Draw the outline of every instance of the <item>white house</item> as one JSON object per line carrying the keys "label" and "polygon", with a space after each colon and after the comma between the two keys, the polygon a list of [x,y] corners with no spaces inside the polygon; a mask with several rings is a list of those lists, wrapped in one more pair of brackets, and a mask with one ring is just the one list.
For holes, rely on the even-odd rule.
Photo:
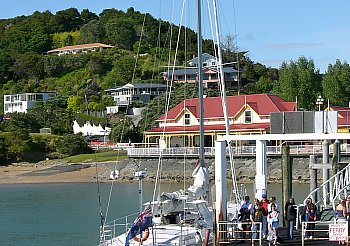
{"label": "white house", "polygon": [[88,53],[89,52],[101,51],[101,50],[109,48],[113,48],[114,46],[104,44],[100,43],[93,43],[89,44],[83,44],[79,45],[67,46],[51,50],[46,53],[51,54],[56,54],[60,56],[60,55],[67,54]]}
{"label": "white house", "polygon": [[107,107],[107,114],[117,113],[121,111],[126,112],[126,109],[131,106],[135,102],[140,103],[140,106],[144,105],[150,100],[159,95],[165,93],[168,89],[170,87],[164,84],[142,83],[129,83],[125,85],[105,90],[106,94],[112,96],[114,101],[115,101],[116,105],[111,107]]}
{"label": "white house", "polygon": [[33,93],[11,94],[4,95],[4,114],[16,112],[21,112],[26,113],[28,109],[30,109],[34,107],[37,101],[41,101],[45,102],[49,99],[56,96],[56,92],[37,92]]}
{"label": "white house", "polygon": [[[203,67],[216,67],[218,62],[218,59],[215,57],[207,53],[203,53],[202,56],[202,63]],[[189,66],[198,67],[198,57],[196,57],[188,61]]]}
{"label": "white house", "polygon": [[[173,70],[171,69],[167,71],[162,73],[164,80],[168,81],[172,81],[175,83],[184,83],[197,84],[198,82],[198,65],[198,56],[188,61],[190,67],[185,69],[181,69]],[[203,84],[204,88],[214,89],[218,89],[220,83],[219,79],[217,66],[218,60],[213,56],[205,53],[202,54],[203,74],[202,72],[203,80]],[[231,89],[237,87],[239,78],[238,75],[238,71],[232,67],[224,67],[223,70],[225,83],[227,89]]]}

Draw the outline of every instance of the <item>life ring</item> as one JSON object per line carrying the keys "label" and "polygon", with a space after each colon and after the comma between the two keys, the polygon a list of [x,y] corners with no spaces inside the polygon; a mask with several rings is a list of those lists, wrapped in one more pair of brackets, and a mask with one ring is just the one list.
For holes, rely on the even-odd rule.
{"label": "life ring", "polygon": [[137,242],[143,242],[147,240],[149,236],[149,230],[147,229],[145,229],[144,234],[142,238],[140,238],[136,236],[133,237],[133,241],[134,240]]}

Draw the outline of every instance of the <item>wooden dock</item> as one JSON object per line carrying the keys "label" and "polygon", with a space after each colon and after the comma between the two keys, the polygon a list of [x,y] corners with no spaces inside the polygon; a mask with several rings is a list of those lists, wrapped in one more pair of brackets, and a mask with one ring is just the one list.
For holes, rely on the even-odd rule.
{"label": "wooden dock", "polygon": [[[279,235],[284,239],[276,245],[298,246],[302,246],[302,242],[301,231],[294,231],[294,239],[292,240],[287,240],[285,239],[287,234],[287,228],[283,227],[279,228]],[[319,233],[315,232],[315,237],[312,239],[305,240],[304,243],[305,246],[321,245],[325,245],[329,246],[334,245],[339,245],[338,242],[331,242],[328,240],[323,238],[327,237],[327,233],[323,232],[324,233]],[[228,243],[220,244],[221,245],[252,245],[259,246],[259,244],[257,241],[252,244],[252,241],[247,239],[248,240],[242,241],[237,241],[227,244]],[[266,240],[262,240],[262,246],[273,246],[273,243],[270,243]]]}

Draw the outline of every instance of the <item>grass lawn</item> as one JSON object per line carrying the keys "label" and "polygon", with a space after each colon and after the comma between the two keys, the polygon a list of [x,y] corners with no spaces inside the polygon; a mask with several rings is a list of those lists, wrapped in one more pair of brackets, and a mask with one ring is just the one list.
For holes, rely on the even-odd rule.
{"label": "grass lawn", "polygon": [[82,154],[74,156],[72,156],[62,159],[67,161],[70,163],[89,162],[94,161],[92,162],[97,162],[112,161],[123,160],[127,158],[126,151],[108,150],[110,151],[97,151],[96,153],[90,154]]}

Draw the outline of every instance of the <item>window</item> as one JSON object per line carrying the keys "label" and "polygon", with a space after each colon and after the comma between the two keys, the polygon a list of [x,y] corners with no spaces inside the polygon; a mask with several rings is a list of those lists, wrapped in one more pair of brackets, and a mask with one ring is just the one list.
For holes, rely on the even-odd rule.
{"label": "window", "polygon": [[10,96],[6,96],[5,99],[5,101],[10,101],[11,99],[10,100],[11,97]]}
{"label": "window", "polygon": [[185,125],[190,125],[190,114],[185,114]]}
{"label": "window", "polygon": [[36,100],[39,101],[43,101],[43,95],[41,94],[36,94]]}
{"label": "window", "polygon": [[247,110],[246,112],[245,110],[245,123],[252,123],[252,118],[251,111]]}
{"label": "window", "polygon": [[178,75],[178,78],[176,78],[180,81],[181,81],[185,80],[185,76],[183,75]]}
{"label": "window", "polygon": [[20,95],[20,100],[22,101],[26,101],[26,95]]}
{"label": "window", "polygon": [[34,101],[35,99],[35,95],[31,94],[33,95],[28,95],[28,101]]}
{"label": "window", "polygon": [[215,73],[216,74],[211,74],[211,79],[213,80],[216,79],[214,80],[218,79],[218,75]]}
{"label": "window", "polygon": [[196,75],[188,75],[188,80],[195,80],[196,79]]}

